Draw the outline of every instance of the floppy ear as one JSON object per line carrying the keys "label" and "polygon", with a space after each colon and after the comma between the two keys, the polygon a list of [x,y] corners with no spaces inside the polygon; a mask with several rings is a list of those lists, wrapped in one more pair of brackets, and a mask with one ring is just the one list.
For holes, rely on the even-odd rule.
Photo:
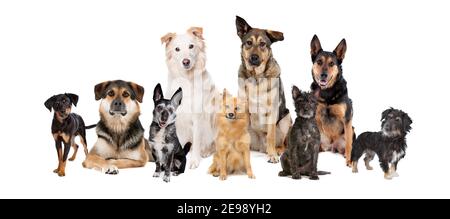
{"label": "floppy ear", "polygon": [[158,83],[154,89],[153,98],[154,103],[155,103],[160,100],[164,98],[163,93],[161,87],[162,86]]}
{"label": "floppy ear", "polygon": [[410,132],[411,128],[412,120],[407,113],[404,113],[402,117],[403,117],[402,119],[403,125],[403,129],[406,133]]}
{"label": "floppy ear", "polygon": [[300,96],[301,92],[299,88],[294,85],[292,88],[292,96],[295,101],[299,96]]}
{"label": "floppy ear", "polygon": [[182,88],[180,87],[174,94],[171,99],[171,104],[175,106],[175,108],[176,110],[181,103],[182,99]]}
{"label": "floppy ear", "polygon": [[66,96],[68,96],[74,106],[77,106],[78,100],[79,99],[78,95],[70,93],[65,93]]}
{"label": "floppy ear", "polygon": [[132,82],[128,82],[128,84],[131,88],[134,94],[135,95],[131,95],[132,99],[135,98],[138,102],[142,103],[143,101],[144,92],[144,88],[141,86],[137,84]]}
{"label": "floppy ear", "polygon": [[54,104],[55,98],[56,100],[56,95],[54,95],[51,97],[47,100],[46,100],[44,104],[47,109],[51,112],[52,110],[52,108]]}
{"label": "floppy ear", "polygon": [[164,44],[165,42],[166,46],[170,43],[170,42],[176,35],[175,33],[167,33],[167,34],[161,37],[161,43]]}
{"label": "floppy ear", "polygon": [[392,112],[393,110],[392,106],[391,108],[387,109],[382,112],[382,117],[380,121],[382,121],[387,118],[388,114]]}
{"label": "floppy ear", "polygon": [[244,19],[238,16],[236,16],[236,21],[237,35],[242,39],[252,28]]}
{"label": "floppy ear", "polygon": [[111,82],[109,81],[105,81],[107,82],[103,82],[98,84],[94,87],[95,99],[95,100],[99,100],[105,97],[105,90],[109,84]]}
{"label": "floppy ear", "polygon": [[203,35],[203,28],[201,27],[192,27],[187,30],[188,33],[193,35],[197,37],[202,40],[204,40]]}
{"label": "floppy ear", "polygon": [[323,51],[321,45],[319,38],[318,39],[317,35],[314,35],[312,39],[310,47],[311,47],[311,52],[310,50],[312,61],[314,62],[318,54]]}
{"label": "floppy ear", "polygon": [[335,55],[336,53],[337,58],[339,62],[339,63],[343,63],[342,62],[345,56],[346,50],[346,40],[344,39],[342,39],[340,43],[338,45],[333,52]]}
{"label": "floppy ear", "polygon": [[283,41],[284,39],[283,33],[278,31],[266,30],[266,33],[269,38],[270,39],[272,43],[280,41]]}

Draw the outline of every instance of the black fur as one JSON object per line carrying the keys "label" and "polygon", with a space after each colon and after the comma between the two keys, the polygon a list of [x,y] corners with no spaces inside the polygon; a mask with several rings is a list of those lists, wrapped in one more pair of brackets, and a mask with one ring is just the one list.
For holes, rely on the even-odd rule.
{"label": "black fur", "polygon": [[329,174],[329,172],[325,172],[317,171],[317,166],[320,143],[320,133],[316,123],[315,116],[317,101],[313,93],[301,92],[295,85],[292,90],[292,94],[294,101],[297,117],[293,125],[288,134],[287,149],[281,157],[282,171],[279,172],[279,176],[285,176],[292,175],[292,179],[300,179],[302,175],[310,176],[311,181],[319,179],[317,175]]}
{"label": "black fur", "polygon": [[153,177],[159,177],[161,171],[164,171],[163,181],[170,182],[170,173],[173,172],[173,175],[177,176],[185,171],[186,161],[186,155],[189,151],[191,146],[189,142],[182,148],[177,136],[175,123],[176,115],[175,113],[177,108],[181,103],[182,96],[182,92],[181,88],[178,89],[170,100],[164,98],[160,84],[155,87],[153,98],[155,106],[153,112],[153,120],[150,126],[149,142],[152,144],[152,156],[154,157],[156,164],[156,169]]}
{"label": "black fur", "polygon": [[[362,155],[366,154],[364,160],[368,169],[371,169],[369,162],[373,159],[375,154],[378,156],[381,168],[382,168],[385,174],[389,174],[389,164],[393,165],[395,170],[397,169],[397,165],[400,159],[402,159],[405,155],[407,146],[406,141],[406,135],[410,132],[412,121],[408,114],[398,109],[391,108],[386,110],[382,113],[381,123],[381,131],[377,132],[365,132],[359,135],[353,144],[352,156],[351,157],[352,162],[357,162]],[[357,168],[354,166],[354,172],[357,172]]]}

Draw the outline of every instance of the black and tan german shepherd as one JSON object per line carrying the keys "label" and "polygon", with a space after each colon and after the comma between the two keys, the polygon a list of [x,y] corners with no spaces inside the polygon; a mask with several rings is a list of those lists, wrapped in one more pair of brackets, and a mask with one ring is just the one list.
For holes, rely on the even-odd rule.
{"label": "black and tan german shepherd", "polygon": [[318,96],[318,105],[316,113],[316,119],[321,135],[321,150],[337,152],[344,155],[346,159],[346,164],[350,166],[352,143],[355,137],[352,125],[352,119],[353,115],[352,102],[348,96],[347,83],[343,76],[342,68],[342,64],[347,48],[345,38],[340,42],[333,52],[323,51],[318,37],[315,34],[311,42],[311,56],[313,64],[312,71],[313,82],[310,89]]}
{"label": "black and tan german shepherd", "polygon": [[241,40],[241,57],[242,63],[239,70],[239,86],[240,90],[245,90],[245,94],[249,105],[250,117],[249,132],[251,136],[251,149],[267,153],[271,163],[277,163],[279,160],[277,152],[280,153],[284,150],[285,139],[292,122],[290,115],[285,103],[284,89],[280,77],[281,71],[279,66],[272,54],[271,47],[273,43],[284,40],[284,33],[265,29],[253,28],[242,18],[237,15],[236,22],[237,34]]}

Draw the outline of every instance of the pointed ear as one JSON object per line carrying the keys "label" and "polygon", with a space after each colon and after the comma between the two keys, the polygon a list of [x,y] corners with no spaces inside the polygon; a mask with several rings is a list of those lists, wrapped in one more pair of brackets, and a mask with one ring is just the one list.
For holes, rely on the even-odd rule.
{"label": "pointed ear", "polygon": [[183,97],[181,86],[174,94],[171,99],[171,104],[175,106],[175,110],[180,105],[182,100],[182,95]]}
{"label": "pointed ear", "polygon": [[311,52],[310,50],[312,61],[314,62],[318,54],[323,51],[321,45],[319,38],[318,39],[317,35],[314,35],[311,42]]}
{"label": "pointed ear", "polygon": [[236,16],[236,21],[237,35],[242,39],[252,28],[244,19],[238,16]]}
{"label": "pointed ear", "polygon": [[188,33],[193,35],[197,37],[202,40],[204,40],[203,35],[203,28],[201,27],[190,27],[187,31]]}
{"label": "pointed ear", "polygon": [[143,102],[144,90],[145,92],[144,87],[141,86],[133,82],[128,82],[128,84],[131,88],[134,94],[131,95],[132,100],[133,99],[135,99],[140,103],[142,103]]}
{"label": "pointed ear", "polygon": [[110,81],[105,81],[107,82],[103,82],[98,84],[94,87],[95,99],[95,100],[99,100],[105,97],[106,96],[105,91],[106,87],[107,88],[110,83]]}
{"label": "pointed ear", "polygon": [[338,45],[333,52],[336,55],[339,62],[340,63],[342,63],[343,59],[344,59],[347,47],[346,44],[346,40],[344,39],[342,39],[340,43]]}
{"label": "pointed ear", "polygon": [[387,118],[388,114],[392,112],[393,110],[392,106],[391,108],[387,109],[382,112],[382,117],[380,121],[382,121]]}
{"label": "pointed ear", "polygon": [[266,30],[266,33],[269,38],[270,39],[272,43],[280,41],[283,41],[284,39],[283,33],[278,31]]}
{"label": "pointed ear", "polygon": [[164,44],[165,42],[166,46],[167,46],[174,37],[175,39],[176,34],[174,33],[167,33],[167,34],[161,37],[161,43]]}
{"label": "pointed ear", "polygon": [[56,95],[54,95],[51,97],[47,100],[46,100],[44,104],[47,109],[51,112],[52,110],[52,108],[54,104],[55,98],[56,100]]}
{"label": "pointed ear", "polygon": [[294,85],[292,88],[292,96],[295,101],[299,96],[300,96],[301,92],[299,88]]}
{"label": "pointed ear", "polygon": [[162,86],[158,83],[154,89],[153,95],[153,99],[154,103],[155,103],[160,100],[163,99],[164,99],[163,93],[161,87]]}
{"label": "pointed ear", "polygon": [[77,106],[78,100],[79,99],[78,95],[70,93],[65,93],[66,96],[68,96],[74,106]]}

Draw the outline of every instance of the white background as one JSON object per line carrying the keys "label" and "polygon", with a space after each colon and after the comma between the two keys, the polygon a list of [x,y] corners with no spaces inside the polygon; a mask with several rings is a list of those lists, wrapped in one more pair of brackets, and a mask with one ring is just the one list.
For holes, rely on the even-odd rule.
{"label": "white background", "polygon": [[[308,3],[290,0],[220,1],[107,1],[1,1],[0,6],[0,68],[1,86],[0,197],[5,198],[231,198],[421,198],[450,198],[448,126],[449,41],[448,22],[450,18],[446,1],[312,1]],[[343,65],[344,75],[348,82],[349,94],[354,103],[354,124],[357,133],[379,130],[381,111],[391,106],[403,109],[413,118],[412,131],[408,136],[408,148],[405,159],[399,163],[399,177],[387,182],[377,162],[373,161],[374,170],[368,173],[360,162],[360,173],[354,174],[345,166],[343,157],[323,152],[319,159],[319,169],[333,172],[317,181],[305,179],[298,181],[276,176],[281,166],[267,163],[264,154],[253,153],[251,159],[256,179],[252,181],[245,176],[232,176],[224,183],[206,173],[211,158],[202,161],[199,168],[176,177],[168,184],[159,179],[152,178],[155,163],[150,163],[144,168],[122,170],[118,176],[105,175],[95,171],[83,169],[81,165],[84,156],[81,150],[76,161],[68,163],[65,177],[61,178],[52,172],[57,164],[54,142],[50,132],[52,115],[44,106],[44,101],[54,93],[73,92],[80,96],[79,106],[72,110],[82,116],[88,125],[98,122],[98,103],[94,99],[93,88],[97,83],[113,79],[122,79],[136,82],[146,88],[141,119],[147,134],[153,107],[151,98],[153,89],[157,82],[167,85],[167,71],[163,47],[159,38],[167,32],[183,32],[191,26],[203,26],[207,47],[207,68],[219,89],[237,90],[237,72],[240,62],[240,42],[235,31],[235,14],[246,19],[250,25],[284,32],[286,40],[273,44],[273,52],[281,67],[289,108],[293,110],[290,88],[293,84],[307,90],[311,82],[311,61],[309,53],[309,43],[314,34],[318,34],[324,49],[332,51],[342,38],[346,37],[348,48]],[[97,138],[94,130],[89,130],[87,138],[90,148]]]}

